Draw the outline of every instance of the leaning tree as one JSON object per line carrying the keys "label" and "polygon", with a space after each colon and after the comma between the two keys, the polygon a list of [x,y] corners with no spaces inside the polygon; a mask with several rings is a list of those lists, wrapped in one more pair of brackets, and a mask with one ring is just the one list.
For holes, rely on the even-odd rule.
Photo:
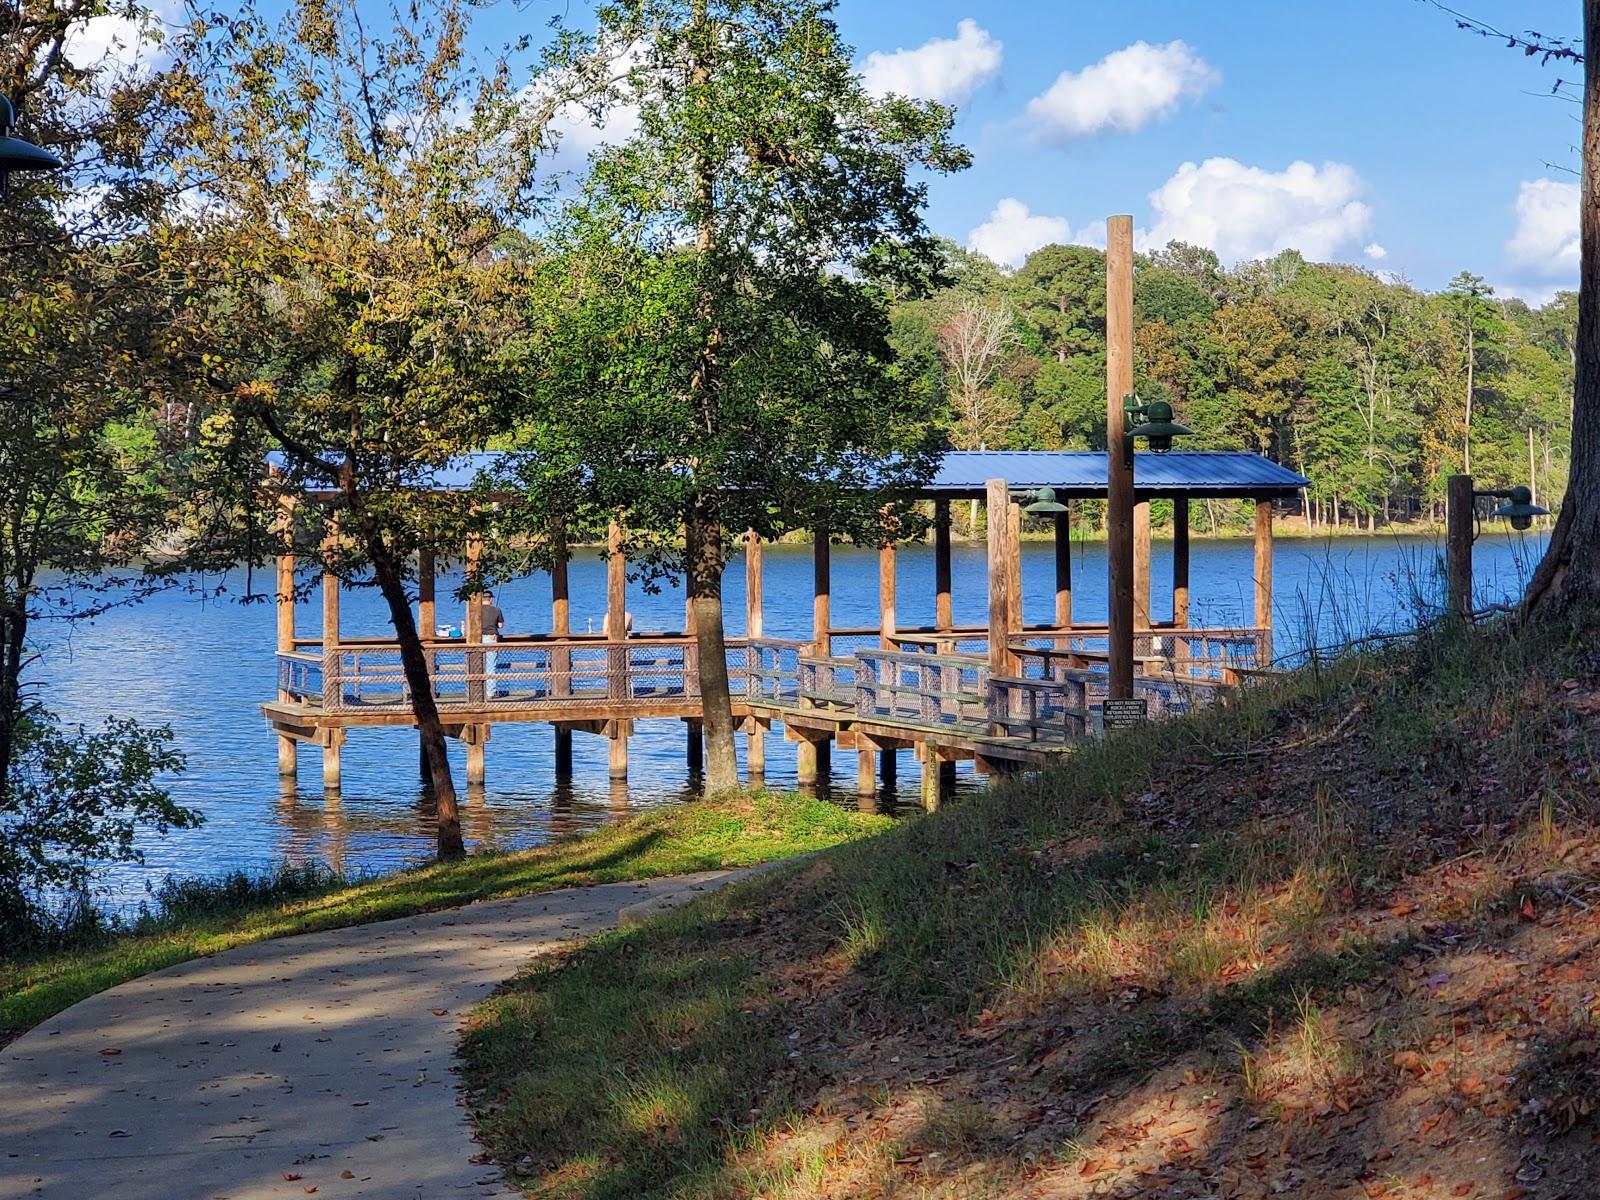
{"label": "leaning tree", "polygon": [[[546,185],[535,175],[553,115],[587,88],[607,63],[574,51],[535,93],[512,60],[474,45],[468,0],[426,0],[391,8],[380,26],[357,0],[330,0],[283,14],[251,4],[208,32],[226,45],[223,62],[186,101],[194,150],[183,164],[193,195],[188,235],[207,247],[201,257],[218,267],[197,338],[212,369],[212,408],[206,426],[207,486],[220,493],[234,487],[240,521],[229,548],[249,559],[266,559],[287,545],[325,571],[377,587],[388,610],[430,775],[441,857],[460,854],[463,846],[445,737],[408,591],[416,552],[453,550],[481,521],[471,494],[432,490],[437,470],[465,452],[482,449],[501,428],[495,355],[513,332],[524,257],[496,251],[502,240],[536,213]],[[301,492],[320,498],[314,520],[307,505],[286,520],[287,501]],[[265,488],[265,450],[277,450],[276,473]],[[564,54],[570,37],[559,34],[550,53]]]}

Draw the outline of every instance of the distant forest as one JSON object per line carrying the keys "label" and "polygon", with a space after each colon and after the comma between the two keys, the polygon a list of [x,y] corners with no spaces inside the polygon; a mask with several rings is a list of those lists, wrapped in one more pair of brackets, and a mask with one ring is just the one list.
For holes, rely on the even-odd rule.
{"label": "distant forest", "polygon": [[[1295,250],[1226,270],[1210,250],[1176,242],[1136,262],[1136,389],[1141,399],[1167,398],[1196,433],[1179,448],[1256,450],[1310,479],[1301,512],[1310,528],[1376,528],[1386,523],[1440,518],[1447,475],[1468,470],[1482,487],[1531,482],[1539,501],[1551,507],[1565,489],[1569,457],[1577,296],[1563,291],[1541,307],[1496,297],[1481,277],[1463,272],[1443,291],[1430,293],[1352,265],[1309,263]],[[947,286],[928,298],[901,300],[892,311],[893,338],[904,368],[946,400],[949,440],[958,449],[1102,448],[1105,434],[1105,272],[1103,252],[1081,245],[1050,245],[1035,251],[1015,273],[951,243]],[[1233,506],[1211,506],[1196,528],[1241,521]]]}

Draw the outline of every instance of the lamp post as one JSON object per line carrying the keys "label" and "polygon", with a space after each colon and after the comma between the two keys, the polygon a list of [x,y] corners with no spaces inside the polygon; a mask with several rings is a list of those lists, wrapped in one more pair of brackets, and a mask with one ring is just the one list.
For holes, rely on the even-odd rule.
{"label": "lamp post", "polygon": [[0,199],[7,195],[10,173],[21,171],[56,169],[63,165],[59,158],[45,150],[13,135],[16,120],[15,109],[9,98],[0,94]]}
{"label": "lamp post", "polygon": [[1506,501],[1490,513],[1491,517],[1505,519],[1514,530],[1529,530],[1535,517],[1548,515],[1548,510],[1533,503],[1531,487],[1521,485],[1500,489],[1473,489],[1471,475],[1452,475],[1447,481],[1446,544],[1447,608],[1450,614],[1462,620],[1471,619],[1472,547],[1476,537],[1475,521],[1477,500],[1481,498],[1501,499]]}

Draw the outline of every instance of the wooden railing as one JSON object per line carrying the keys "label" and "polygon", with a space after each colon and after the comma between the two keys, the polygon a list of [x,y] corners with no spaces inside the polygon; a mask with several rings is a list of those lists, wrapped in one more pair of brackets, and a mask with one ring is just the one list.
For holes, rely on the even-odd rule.
{"label": "wooden railing", "polygon": [[855,707],[858,718],[935,727],[947,727],[979,732],[986,723],[987,661],[972,656],[883,650],[862,650],[856,654],[862,665],[856,674]]}
{"label": "wooden railing", "polygon": [[[470,645],[458,639],[425,642],[434,694],[440,710],[507,711],[554,708],[579,702],[604,701],[628,705],[691,700],[699,695],[693,638],[679,637],[630,638],[616,643],[602,638],[520,639]],[[398,646],[392,642],[343,642],[316,655],[300,652],[278,654],[279,689],[302,703],[318,703],[328,714],[410,709],[410,695]],[[728,640],[730,686],[737,696],[746,692],[746,640]]]}

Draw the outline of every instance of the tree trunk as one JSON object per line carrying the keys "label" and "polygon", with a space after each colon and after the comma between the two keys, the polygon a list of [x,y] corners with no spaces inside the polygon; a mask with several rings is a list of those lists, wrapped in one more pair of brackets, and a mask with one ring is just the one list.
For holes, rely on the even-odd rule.
{"label": "tree trunk", "polygon": [[10,769],[15,751],[16,730],[22,716],[22,702],[20,677],[23,661],[27,623],[26,590],[18,590],[0,621],[3,632],[3,662],[0,666],[0,801],[7,797],[10,781]]}
{"label": "tree trunk", "polygon": [[447,756],[445,734],[433,693],[424,650],[395,557],[382,538],[368,531],[365,538],[379,588],[388,606],[397,641],[413,711],[428,764],[430,788],[436,812],[437,854],[440,859],[458,858],[465,853],[457,800]]}
{"label": "tree trunk", "polygon": [[698,497],[691,507],[687,529],[690,599],[693,614],[705,757],[705,790],[711,795],[739,788],[722,601],[723,551],[722,532],[713,497]]}
{"label": "tree trunk", "polygon": [[1546,553],[1535,572],[1523,603],[1526,615],[1555,615],[1600,598],[1600,0],[1584,0],[1585,85],[1580,213],[1581,254],[1571,457],[1567,487]]}

